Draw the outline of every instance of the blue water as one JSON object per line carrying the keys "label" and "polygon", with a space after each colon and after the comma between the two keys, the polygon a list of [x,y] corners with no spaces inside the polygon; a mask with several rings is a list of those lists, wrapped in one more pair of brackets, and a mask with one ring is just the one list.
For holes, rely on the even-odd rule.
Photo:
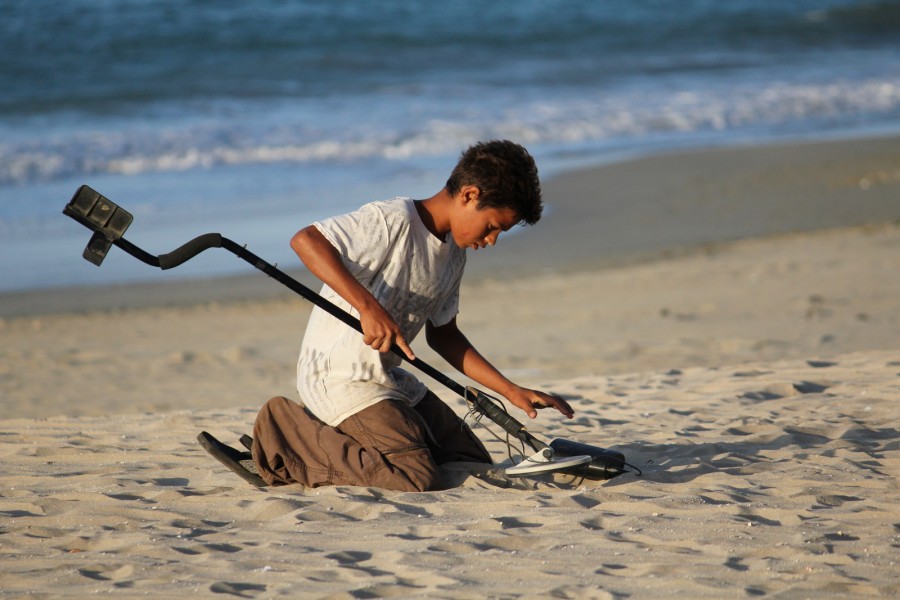
{"label": "blue water", "polygon": [[[573,165],[606,161],[612,157],[681,147],[900,130],[900,1],[652,0],[401,1],[169,0],[5,0],[0,25],[0,291],[170,278],[114,250],[99,270],[79,257],[90,233],[60,212],[79,184],[87,183],[136,215],[127,239],[159,254],[202,232],[219,231],[283,266],[296,264],[286,241],[310,220],[393,195],[425,196],[438,190],[462,149],[478,139],[511,138],[530,147],[545,177]],[[225,253],[213,253],[178,268],[178,275],[221,274],[246,270],[246,265]]]}

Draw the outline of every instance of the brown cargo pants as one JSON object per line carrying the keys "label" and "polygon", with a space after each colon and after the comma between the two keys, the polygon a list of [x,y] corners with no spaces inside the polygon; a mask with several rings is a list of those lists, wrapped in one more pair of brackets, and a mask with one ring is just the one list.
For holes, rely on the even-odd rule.
{"label": "brown cargo pants", "polygon": [[252,455],[261,476],[270,485],[298,483],[308,487],[335,485],[369,486],[404,491],[424,491],[446,489],[439,465],[451,461],[492,463],[489,453],[467,425],[444,403],[430,391],[414,408],[395,400],[384,400],[347,418],[336,427],[327,426],[304,407],[284,397],[273,397],[261,408],[254,426]]}

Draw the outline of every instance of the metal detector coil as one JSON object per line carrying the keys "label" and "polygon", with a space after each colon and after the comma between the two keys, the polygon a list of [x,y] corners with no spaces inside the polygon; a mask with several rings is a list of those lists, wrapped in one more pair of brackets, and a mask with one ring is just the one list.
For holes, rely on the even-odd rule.
{"label": "metal detector coil", "polygon": [[514,477],[520,477],[550,472],[557,472],[562,471],[566,472],[577,473],[592,461],[592,457],[588,455],[564,456],[557,457],[552,450],[542,450],[529,457],[512,467],[505,469],[505,474]]}

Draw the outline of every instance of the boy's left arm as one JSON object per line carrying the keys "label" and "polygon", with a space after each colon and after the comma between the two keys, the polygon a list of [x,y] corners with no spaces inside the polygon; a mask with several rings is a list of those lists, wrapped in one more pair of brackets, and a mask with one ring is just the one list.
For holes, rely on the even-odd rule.
{"label": "boy's left arm", "polygon": [[575,414],[567,402],[560,397],[543,392],[522,387],[510,381],[479,353],[459,329],[455,318],[447,324],[439,327],[427,322],[426,327],[426,338],[429,345],[455,368],[476,382],[503,396],[512,404],[523,410],[531,418],[535,418],[537,414],[536,409],[552,407],[570,419]]}

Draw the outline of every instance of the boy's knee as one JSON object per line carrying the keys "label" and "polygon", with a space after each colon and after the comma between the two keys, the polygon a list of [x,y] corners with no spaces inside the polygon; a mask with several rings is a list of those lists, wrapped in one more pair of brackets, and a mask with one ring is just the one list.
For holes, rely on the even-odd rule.
{"label": "boy's knee", "polygon": [[386,464],[376,475],[371,482],[373,486],[400,491],[417,492],[438,491],[446,488],[440,467],[436,464],[428,450],[422,450],[384,457]]}

